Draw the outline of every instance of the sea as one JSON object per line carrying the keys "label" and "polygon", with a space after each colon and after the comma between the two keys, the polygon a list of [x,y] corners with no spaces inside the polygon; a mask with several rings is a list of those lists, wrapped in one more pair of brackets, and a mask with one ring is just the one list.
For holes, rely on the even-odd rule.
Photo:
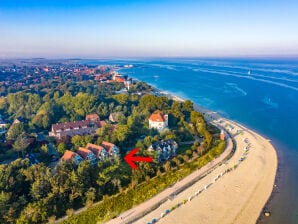
{"label": "sea", "polygon": [[148,83],[160,89],[192,101],[197,104],[214,111],[227,118],[240,123],[270,139],[277,151],[279,164],[274,191],[265,209],[271,211],[271,216],[260,219],[259,223],[278,224],[282,223],[297,224],[298,220],[298,58],[284,58],[157,58],[135,59],[93,60],[83,60],[82,63],[93,64],[102,64],[133,65],[132,68],[121,69],[120,73]]}

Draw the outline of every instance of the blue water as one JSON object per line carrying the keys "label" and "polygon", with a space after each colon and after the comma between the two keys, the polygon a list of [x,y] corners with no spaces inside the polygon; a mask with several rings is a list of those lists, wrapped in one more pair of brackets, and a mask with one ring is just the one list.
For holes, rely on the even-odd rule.
{"label": "blue water", "polygon": [[152,59],[148,60],[112,61],[117,64],[133,64],[134,68],[121,70],[122,73],[147,82],[159,88],[191,100],[200,105],[215,111],[226,117],[239,122],[257,131],[271,140],[277,150],[280,163],[276,192],[269,204],[272,216],[263,220],[262,223],[298,223],[298,118],[298,59]]}

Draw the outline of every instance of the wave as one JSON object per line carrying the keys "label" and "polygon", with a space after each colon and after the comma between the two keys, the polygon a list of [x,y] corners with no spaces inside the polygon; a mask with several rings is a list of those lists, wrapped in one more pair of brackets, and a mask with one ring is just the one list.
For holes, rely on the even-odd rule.
{"label": "wave", "polygon": [[235,83],[225,83],[232,88],[240,93],[244,96],[248,95],[247,94],[247,92],[241,88]]}
{"label": "wave", "polygon": [[256,77],[245,75],[247,76],[234,74],[224,72],[216,71],[205,69],[194,69],[197,71],[209,73],[221,75],[228,76],[236,77],[241,78],[253,80],[270,84],[286,88],[291,89],[297,91],[298,91],[298,88],[293,86],[288,85],[286,84],[273,81],[259,78],[254,78]]}
{"label": "wave", "polygon": [[272,101],[270,97],[264,97],[262,100],[263,103],[270,106],[270,107],[274,108],[278,108],[279,106],[279,104],[275,102]]}
{"label": "wave", "polygon": [[[251,72],[249,76],[252,76],[265,78],[284,81],[290,82],[293,82],[298,83],[298,80],[290,79],[282,77],[278,77],[265,75],[260,74],[253,72],[252,74]],[[230,73],[242,75],[248,75],[248,74],[243,72],[227,71]],[[228,72],[225,70],[213,70],[207,69],[211,71]]]}

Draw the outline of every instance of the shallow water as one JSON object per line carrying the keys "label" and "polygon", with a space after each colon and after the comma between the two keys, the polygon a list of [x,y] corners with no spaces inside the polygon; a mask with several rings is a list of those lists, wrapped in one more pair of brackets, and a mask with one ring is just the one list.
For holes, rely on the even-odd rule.
{"label": "shallow water", "polygon": [[[228,118],[239,122],[257,131],[271,140],[278,152],[280,164],[276,191],[268,206],[272,213],[271,217],[263,219],[260,223],[298,223],[298,144],[298,59],[157,59],[148,60],[116,61],[105,61],[104,63],[127,64],[133,64],[134,68],[121,70],[122,73],[147,82],[161,89],[192,100],[202,106],[215,111]],[[86,61],[90,63],[102,63],[98,61]]]}

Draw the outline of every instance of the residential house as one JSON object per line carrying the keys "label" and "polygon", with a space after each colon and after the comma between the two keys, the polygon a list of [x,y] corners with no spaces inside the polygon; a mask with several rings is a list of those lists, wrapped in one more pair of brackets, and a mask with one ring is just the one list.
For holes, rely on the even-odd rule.
{"label": "residential house", "polygon": [[90,114],[86,116],[86,120],[93,121],[93,122],[98,121],[100,121],[100,117],[96,114]]}
{"label": "residential house", "polygon": [[83,159],[84,160],[89,160],[93,165],[96,164],[96,159],[97,159],[93,152],[87,148],[79,147],[78,151],[77,149],[77,154],[79,154]]}
{"label": "residential house", "polygon": [[168,127],[168,114],[165,114],[165,115],[159,112],[155,112],[150,116],[149,121],[149,128],[151,129],[153,128],[159,130],[157,131],[161,131]]}
{"label": "residential house", "polygon": [[87,115],[88,120],[77,121],[61,123],[53,124],[52,127],[51,132],[49,132],[49,136],[59,138],[69,136],[71,137],[75,135],[82,135],[95,134],[97,129],[102,127],[107,124],[106,123],[105,121],[99,121],[99,117],[94,115]]}
{"label": "residential house", "polygon": [[83,160],[81,156],[78,154],[74,152],[68,150],[66,151],[65,152],[61,159],[62,162],[73,162],[77,164],[78,164]]}
{"label": "residential house", "polygon": [[178,144],[173,140],[171,139],[167,139],[169,140],[163,140],[153,143],[149,146],[148,151],[156,151],[158,156],[158,162],[161,162],[166,161],[175,156],[176,156],[176,152],[178,148]]}
{"label": "residential house", "polygon": [[17,117],[13,122],[13,124],[26,123],[27,121],[27,119],[21,117]]}
{"label": "residential house", "polygon": [[88,143],[86,147],[87,149],[91,150],[97,159],[101,160],[108,157],[108,154],[106,150],[101,146],[89,143]]}
{"label": "residential house", "polygon": [[102,145],[102,146],[107,152],[110,156],[115,156],[119,154],[119,148],[115,145],[112,143],[108,143],[110,142],[103,141],[101,145]]}
{"label": "residential house", "polygon": [[113,144],[108,142],[103,142],[101,146],[96,145],[94,144],[88,143],[86,147],[79,147],[79,148],[76,153],[68,150],[67,150],[64,154],[61,159],[62,162],[67,162],[71,161],[76,163],[77,164],[84,160],[90,160],[92,165],[96,164],[96,161],[104,159],[110,156],[117,156],[119,153],[119,148]]}
{"label": "residential house", "polygon": [[0,117],[0,134],[3,134],[7,132],[7,127],[8,129],[9,124],[2,119],[1,114]]}

